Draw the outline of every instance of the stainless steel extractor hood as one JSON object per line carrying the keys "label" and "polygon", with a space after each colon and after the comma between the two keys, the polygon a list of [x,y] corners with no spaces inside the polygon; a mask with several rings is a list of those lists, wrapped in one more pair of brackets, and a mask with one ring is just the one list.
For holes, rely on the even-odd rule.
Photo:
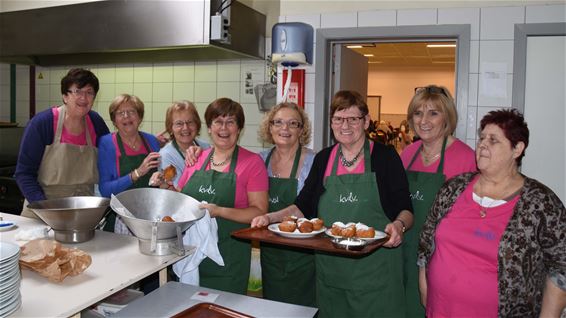
{"label": "stainless steel extractor hood", "polygon": [[151,63],[173,61],[232,59],[250,58],[265,59],[265,16],[258,12],[234,0],[229,9],[230,26],[227,30],[230,36],[229,43],[210,40],[211,18],[219,7],[231,1],[209,0],[175,1],[169,0],[108,0],[46,8],[0,13],[0,62],[48,66],[53,65],[124,63]]}

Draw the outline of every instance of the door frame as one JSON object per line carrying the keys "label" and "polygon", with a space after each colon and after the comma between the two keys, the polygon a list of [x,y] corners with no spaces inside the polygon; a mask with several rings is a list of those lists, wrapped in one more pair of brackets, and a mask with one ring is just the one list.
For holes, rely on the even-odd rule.
{"label": "door frame", "polygon": [[523,113],[525,109],[526,70],[527,58],[527,38],[530,36],[566,36],[566,23],[532,23],[528,24],[515,24],[514,31],[514,49],[513,56],[514,60],[513,67],[512,107]]}
{"label": "door frame", "polygon": [[456,130],[456,137],[465,140],[466,136],[466,118],[468,102],[468,92],[471,26],[467,24],[461,25],[433,25],[372,27],[316,29],[315,58],[315,95],[313,131],[322,133],[313,134],[313,148],[317,151],[329,145],[330,133],[328,124],[329,106],[332,96],[331,86],[332,76],[332,45],[338,43],[371,42],[386,42],[403,41],[408,42],[449,39],[457,41],[455,97],[457,110],[463,120],[459,120]]}

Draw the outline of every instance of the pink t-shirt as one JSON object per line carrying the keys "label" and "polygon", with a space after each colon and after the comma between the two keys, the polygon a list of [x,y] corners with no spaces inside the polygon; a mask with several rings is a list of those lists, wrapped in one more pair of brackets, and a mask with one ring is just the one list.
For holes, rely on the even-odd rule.
{"label": "pink t-shirt", "polygon": [[[352,174],[360,174],[364,173],[365,169],[365,163],[362,157],[362,159],[359,163],[352,171],[348,171],[341,163],[340,165],[340,158],[337,167],[337,172],[336,170],[337,175]],[[326,168],[324,176],[325,178],[330,176],[334,162],[338,152],[338,148],[339,144],[336,144],[331,151],[329,159]],[[370,142],[370,154],[373,149],[373,142]]]}
{"label": "pink t-shirt", "polygon": [[[257,192],[268,191],[269,184],[267,171],[264,163],[259,155],[243,148],[239,147],[237,164],[235,169],[236,177],[236,191],[235,204],[234,208],[245,208],[249,207],[247,192]],[[196,170],[198,170],[202,167],[213,148],[203,150],[195,165],[186,167],[178,182],[178,187],[182,189]],[[228,173],[231,165],[226,165],[223,173]],[[206,170],[210,170],[210,163],[206,161]]]}
{"label": "pink t-shirt", "polygon": [[427,275],[428,291],[426,313],[428,318],[447,317],[497,317],[498,311],[498,250],[501,237],[512,215],[519,196],[498,207],[487,208],[487,214],[485,218],[480,218],[480,205],[473,200],[473,186],[478,178],[472,181],[437,227],[435,238],[435,249],[429,264]]}
{"label": "pink t-shirt", "polygon": [[[150,152],[145,146],[144,142],[142,142],[140,147],[136,150],[132,149],[129,145],[122,140],[122,144],[123,144],[126,156],[146,155]],[[116,165],[117,171],[121,171],[120,170],[119,160],[121,156],[120,149],[118,145],[117,137],[117,133],[112,133],[112,141],[116,150]]]}
{"label": "pink t-shirt", "polygon": [[[65,143],[77,145],[87,145],[86,138],[86,131],[78,135],[73,135],[63,126],[61,138],[60,142]],[[96,134],[93,123],[88,115],[86,117],[87,129],[88,127],[89,131],[93,146],[96,146]],[[54,117],[53,124],[53,130],[55,135],[57,128],[59,116],[59,107],[53,107],[52,112]]]}
{"label": "pink t-shirt", "polygon": [[[455,139],[453,143],[446,148],[443,172],[447,180],[457,175],[468,172],[476,171],[475,151],[468,146],[468,145],[457,139]],[[423,143],[419,140],[405,148],[401,155],[401,159],[406,170],[413,157]],[[419,155],[411,167],[410,171],[427,172],[436,173],[440,160],[440,159],[428,166],[424,166],[421,155],[420,157]]]}

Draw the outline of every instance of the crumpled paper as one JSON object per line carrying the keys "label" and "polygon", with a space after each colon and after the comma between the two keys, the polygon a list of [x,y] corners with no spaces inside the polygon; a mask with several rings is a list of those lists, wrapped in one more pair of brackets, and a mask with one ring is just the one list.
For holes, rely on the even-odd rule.
{"label": "crumpled paper", "polygon": [[21,250],[19,263],[23,268],[38,272],[42,276],[53,282],[62,282],[68,276],[76,276],[83,272],[89,267],[92,262],[91,256],[82,250],[63,247],[60,243],[53,240],[38,239],[30,241],[21,247]]}

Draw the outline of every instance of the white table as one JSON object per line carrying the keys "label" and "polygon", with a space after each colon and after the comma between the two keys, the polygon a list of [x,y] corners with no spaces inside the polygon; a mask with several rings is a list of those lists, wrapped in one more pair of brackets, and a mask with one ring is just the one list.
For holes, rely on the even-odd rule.
{"label": "white table", "polygon": [[[34,272],[27,270],[22,270],[22,278],[20,290],[22,297],[22,304],[19,310],[13,313],[12,317],[69,317],[107,297],[156,272],[161,271],[160,279],[166,274],[166,267],[187,256],[194,252],[194,248],[183,256],[179,256],[175,254],[164,256],[150,256],[142,254],[139,250],[137,238],[125,235],[120,235],[108,232],[96,231],[95,237],[87,242],[76,244],[63,244],[67,247],[75,247],[84,251],[92,256],[92,264],[81,274],[74,277],[68,277],[61,283],[54,283]],[[39,220],[8,214],[0,213],[4,220],[15,221],[19,227],[8,231],[0,232],[0,240],[21,245],[25,243],[14,239],[15,233],[22,229],[45,225]]]}
{"label": "white table", "polygon": [[134,318],[143,317],[170,317],[204,301],[191,298],[198,292],[204,291],[214,294],[218,294],[218,296],[213,302],[218,305],[255,317],[312,317],[318,312],[316,308],[302,306],[273,301],[252,297],[196,286],[175,282],[170,282],[165,285],[145,296],[137,299],[130,303],[123,309],[117,312],[113,317],[130,317]]}

